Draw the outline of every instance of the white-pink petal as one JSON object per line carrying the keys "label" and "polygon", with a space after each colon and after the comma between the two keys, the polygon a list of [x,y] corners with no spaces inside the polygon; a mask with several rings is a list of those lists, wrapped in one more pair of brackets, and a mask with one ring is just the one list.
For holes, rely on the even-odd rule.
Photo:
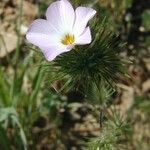
{"label": "white-pink petal", "polygon": [[53,45],[57,43],[58,43],[58,42],[60,38],[58,34],[56,34],[55,30],[52,29],[54,28],[51,28],[49,23],[47,23],[49,22],[43,19],[38,19],[34,21],[29,28],[29,29],[26,35],[27,40],[31,43],[35,45],[40,47],[41,46],[46,46]]}
{"label": "white-pink petal", "polygon": [[46,17],[47,19],[56,29],[57,30],[61,33],[63,34],[63,33],[67,32],[71,32],[74,24],[75,14],[74,10],[72,6],[68,0],[59,0],[61,1],[57,1],[51,4],[48,8],[46,12]]}
{"label": "white-pink petal", "polygon": [[91,32],[89,27],[87,27],[83,33],[81,34],[83,35],[81,35],[76,39],[75,44],[79,45],[83,45],[91,43],[92,38],[91,37]]}
{"label": "white-pink petal", "polygon": [[85,7],[78,7],[75,11],[76,17],[74,27],[73,29],[75,34],[77,35],[81,35],[84,31],[86,27],[88,22],[96,13],[96,11],[94,9]]}
{"label": "white-pink petal", "polygon": [[67,46],[65,47],[61,45],[57,45],[53,46],[46,47],[44,46],[39,48],[42,50],[42,51],[47,61],[51,61],[55,59],[58,55],[62,54],[62,53],[70,51],[72,47]]}

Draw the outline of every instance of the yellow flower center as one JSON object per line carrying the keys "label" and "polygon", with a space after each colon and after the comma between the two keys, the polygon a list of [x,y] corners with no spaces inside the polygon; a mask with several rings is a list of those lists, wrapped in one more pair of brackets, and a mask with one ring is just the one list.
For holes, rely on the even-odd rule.
{"label": "yellow flower center", "polygon": [[69,45],[73,44],[75,39],[74,36],[75,35],[67,34],[66,34],[61,41],[61,43],[65,45]]}

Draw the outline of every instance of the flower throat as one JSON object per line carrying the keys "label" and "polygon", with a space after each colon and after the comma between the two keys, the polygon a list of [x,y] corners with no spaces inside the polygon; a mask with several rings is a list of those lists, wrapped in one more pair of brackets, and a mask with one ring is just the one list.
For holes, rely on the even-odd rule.
{"label": "flower throat", "polygon": [[74,38],[75,40],[74,35],[68,34],[67,33],[61,41],[62,44],[66,45],[70,45],[74,43]]}

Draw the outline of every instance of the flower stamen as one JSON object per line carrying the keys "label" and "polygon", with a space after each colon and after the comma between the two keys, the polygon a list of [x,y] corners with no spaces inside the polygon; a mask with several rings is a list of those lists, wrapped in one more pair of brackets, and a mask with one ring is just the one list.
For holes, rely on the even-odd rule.
{"label": "flower stamen", "polygon": [[61,41],[61,43],[65,45],[69,45],[73,44],[75,39],[74,36],[75,35],[67,34],[66,34]]}

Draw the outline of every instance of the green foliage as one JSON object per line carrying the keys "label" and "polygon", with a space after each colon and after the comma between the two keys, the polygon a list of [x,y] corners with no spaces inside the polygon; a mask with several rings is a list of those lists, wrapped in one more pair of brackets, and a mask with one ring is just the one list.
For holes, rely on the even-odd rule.
{"label": "green foliage", "polygon": [[[39,115],[38,116],[39,111],[38,110],[39,90],[41,90],[41,84],[44,78],[43,74],[43,70],[39,67],[38,69],[33,69],[32,68],[33,72],[27,69],[28,67],[31,69],[31,65],[30,68],[29,63],[31,59],[31,55],[28,56],[22,64],[17,67],[16,70],[11,66],[9,69],[12,67],[15,71],[11,73],[12,77],[10,78],[6,77],[8,76],[7,72],[4,72],[2,66],[0,69],[0,123],[3,123],[4,126],[6,130],[6,132],[8,127],[12,125],[13,129],[11,129],[16,131],[14,135],[14,143],[17,144],[17,148],[20,149],[20,147],[24,147],[24,149],[27,149],[27,139],[26,139],[28,136],[28,140],[31,136],[30,130],[34,122],[38,117]],[[31,88],[30,92],[25,90],[28,90],[27,87],[24,87],[25,78],[30,78],[31,82],[32,80]],[[22,144],[18,144],[16,143],[21,143],[22,141]]]}
{"label": "green foliage", "polygon": [[99,85],[93,84],[87,89],[86,94],[86,98],[88,101],[89,102],[93,104],[94,105],[99,105],[100,107],[109,106],[111,99],[112,94],[116,91],[115,90],[114,87],[111,86],[107,84],[107,86],[105,83],[101,82]]}
{"label": "green foliage", "polygon": [[19,133],[22,140],[23,144],[25,150],[27,149],[27,143],[25,134],[21,125],[18,119],[18,115],[16,111],[13,107],[10,107],[6,108],[1,108],[0,111],[0,123],[4,123],[5,128],[9,128],[8,127],[10,123],[10,121],[13,126],[14,127],[16,127],[16,125],[19,129]]}
{"label": "green foliage", "polygon": [[149,47],[150,45],[150,37],[147,37],[145,41],[145,45]]}
{"label": "green foliage", "polygon": [[150,29],[150,11],[149,10],[145,11],[142,15],[142,21],[143,19],[142,23],[145,28],[145,29],[149,31]]}
{"label": "green foliage", "polygon": [[11,150],[10,143],[5,130],[2,126],[0,122],[0,147],[4,150]]}
{"label": "green foliage", "polygon": [[144,96],[142,97],[143,96],[139,96],[135,97],[135,100],[133,105],[131,109],[132,112],[132,109],[138,109],[145,113],[145,114],[150,115],[150,108],[149,110],[150,107],[149,98]]}
{"label": "green foliage", "polygon": [[120,33],[120,29],[122,29],[123,25],[123,20],[127,9],[131,7],[132,3],[133,0],[121,0],[123,1],[117,0],[98,0],[96,4],[94,5],[97,9],[98,11],[98,15],[101,19],[105,17],[107,18],[107,21],[109,25],[109,29],[114,32],[119,33]]}
{"label": "green foliage", "polygon": [[87,144],[87,149],[92,150],[121,150],[126,149],[126,143],[132,132],[130,125],[122,119],[122,118],[116,110],[112,110],[112,116],[111,120],[106,121],[100,133],[100,137],[99,138],[95,138],[91,139],[90,140]]}

